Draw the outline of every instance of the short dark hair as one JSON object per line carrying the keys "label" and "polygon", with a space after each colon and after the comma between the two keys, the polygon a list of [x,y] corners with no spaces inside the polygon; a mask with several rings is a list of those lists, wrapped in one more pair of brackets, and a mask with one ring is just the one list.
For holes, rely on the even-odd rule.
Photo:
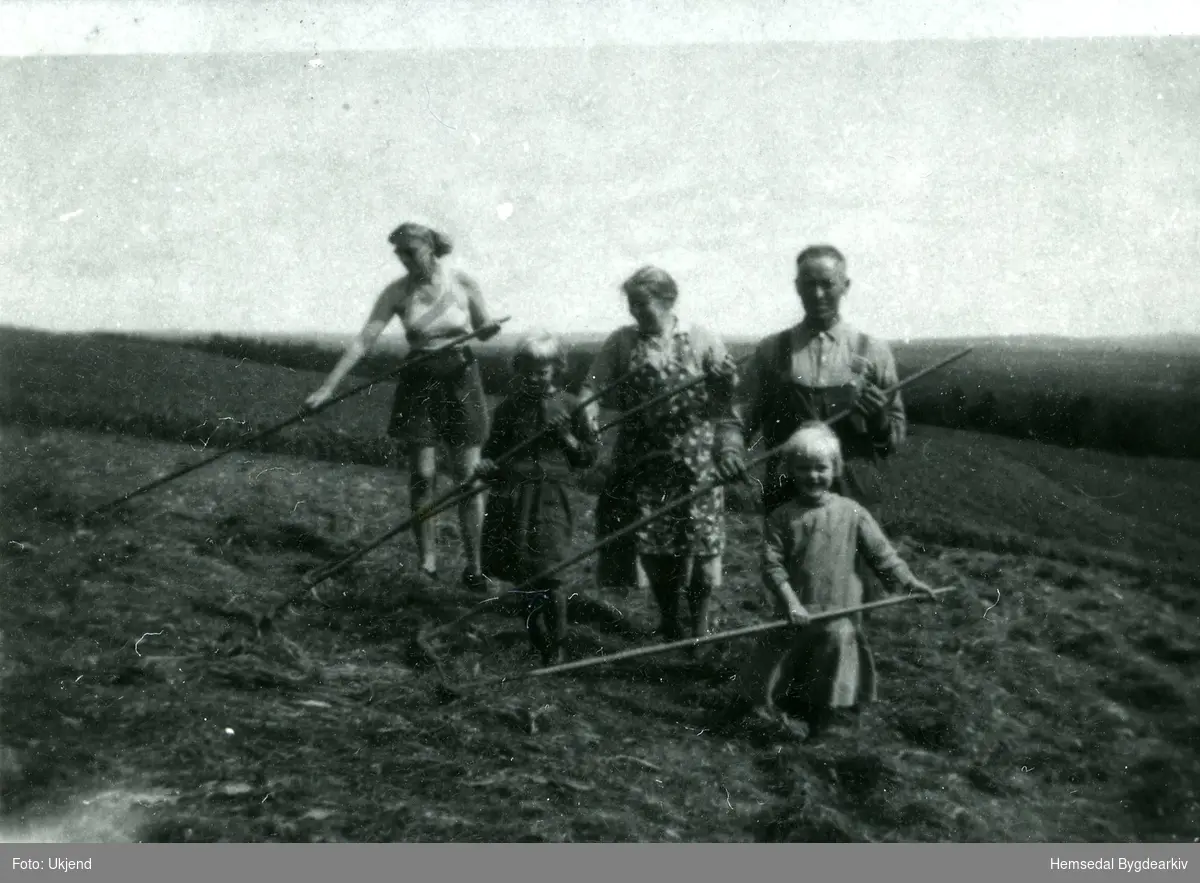
{"label": "short dark hair", "polygon": [[622,290],[627,296],[640,291],[644,291],[669,303],[673,303],[678,298],[678,287],[672,276],[661,268],[647,265],[639,269],[623,283]]}
{"label": "short dark hair", "polygon": [[453,243],[446,234],[415,222],[405,222],[398,226],[388,237],[388,242],[395,247],[406,241],[419,241],[427,243],[431,248],[435,256],[439,258],[451,253],[453,249]]}
{"label": "short dark hair", "polygon": [[831,258],[840,263],[844,268],[847,264],[847,260],[841,251],[831,244],[816,244],[807,247],[800,251],[796,259],[797,268],[808,260]]}

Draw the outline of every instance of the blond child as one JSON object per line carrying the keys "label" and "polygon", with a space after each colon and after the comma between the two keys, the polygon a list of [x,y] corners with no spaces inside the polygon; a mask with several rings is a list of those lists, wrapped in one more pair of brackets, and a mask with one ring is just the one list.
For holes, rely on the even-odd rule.
{"label": "blond child", "polygon": [[888,588],[922,592],[936,600],[934,591],[911,573],[868,510],[831,490],[844,465],[838,436],[822,422],[803,424],[783,445],[783,461],[794,490],[793,497],[766,516],[762,549],[762,579],[775,600],[777,613],[790,619],[795,628],[775,631],[759,642],[740,679],[743,694],[738,713],[752,712],[762,720],[791,729],[790,712],[806,721],[809,739],[816,739],[848,711],[856,711],[876,698],[874,658],[862,627],[861,613],[810,625],[810,615],[863,604],[863,587],[855,568],[860,555]]}
{"label": "blond child", "polygon": [[[578,406],[578,399],[560,388],[566,365],[566,353],[557,336],[537,332],[520,341],[512,363],[517,377],[517,389],[498,406],[477,475],[489,484],[482,543],[483,570],[487,578],[522,584],[561,560],[570,550],[575,518],[565,489],[571,472],[595,464],[599,442],[589,420]],[[567,596],[558,578],[549,578],[530,588],[530,611],[527,622],[532,644],[545,663],[563,661],[567,622]],[[547,429],[545,435],[504,464],[495,462],[502,454]]]}

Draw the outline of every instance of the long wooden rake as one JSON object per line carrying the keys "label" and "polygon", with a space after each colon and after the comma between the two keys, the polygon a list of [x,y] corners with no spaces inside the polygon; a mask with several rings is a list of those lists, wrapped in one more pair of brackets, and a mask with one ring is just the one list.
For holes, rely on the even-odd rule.
{"label": "long wooden rake", "polygon": [[[605,654],[551,666],[477,679],[463,684],[464,688],[483,687],[544,677],[596,667],[632,659],[664,654],[710,644],[722,643],[762,634],[792,626],[790,620],[778,619],[713,634],[634,648],[611,654]],[[845,608],[813,614],[808,624],[818,624],[861,613],[914,601],[931,600],[923,591],[905,595],[899,595]],[[932,590],[936,598],[959,589],[957,585]]]}
{"label": "long wooden rake", "polygon": [[[540,582],[585,559],[615,542],[698,498],[713,492],[726,482],[715,482],[674,500],[660,508],[610,534],[583,550],[567,557],[504,593],[508,595],[527,595]],[[425,627],[417,631],[409,645],[409,658],[414,661],[425,660],[433,663],[445,681],[445,674],[432,643],[435,638],[447,634],[488,609],[488,604],[495,601],[495,597],[480,602],[449,623],[433,628]],[[888,395],[892,395],[969,354],[974,347],[967,347],[912,375],[884,391]],[[765,462],[783,450],[782,444],[746,461],[746,468]],[[826,425],[832,426],[855,413],[852,406],[824,421]]]}
{"label": "long wooden rake", "polygon": [[[306,575],[303,583],[315,600],[321,602],[315,590],[317,585],[342,572],[388,541],[409,529],[417,523],[428,519],[487,489],[486,483],[470,478],[430,504],[341,559]],[[707,377],[702,375],[663,392],[618,415],[598,429],[605,432],[663,401],[668,400],[706,381]],[[640,368],[625,374],[580,402],[573,409],[576,413],[606,396],[638,374]],[[506,451],[495,460],[499,464],[509,462],[548,433],[548,429],[537,433]],[[276,613],[287,605],[290,601],[277,608]],[[745,361],[745,357],[737,362]]]}
{"label": "long wooden rake", "polygon": [[398,367],[374,379],[352,387],[332,398],[317,408],[303,411],[284,421],[241,439],[234,444],[196,462],[175,470],[100,506],[91,509],[82,516],[82,521],[87,521],[129,501],[258,442],[310,417],[318,414],[351,397],[389,380],[438,355],[443,350],[458,346],[476,337],[485,330],[499,326],[509,321],[511,317],[504,317],[482,328],[457,336],[441,347],[409,355]]}

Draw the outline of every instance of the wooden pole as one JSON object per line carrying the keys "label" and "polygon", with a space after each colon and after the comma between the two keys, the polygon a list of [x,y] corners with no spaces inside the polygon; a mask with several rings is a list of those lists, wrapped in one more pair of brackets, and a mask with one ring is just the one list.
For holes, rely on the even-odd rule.
{"label": "wooden pole", "polygon": [[[657,395],[620,414],[611,421],[598,429],[602,433],[626,421],[633,416],[662,402],[670,399],[684,392],[709,380],[709,375],[701,374],[691,380]],[[735,366],[739,366],[748,360],[750,356],[744,356],[734,362]]]}
{"label": "wooden pole", "polygon": [[[488,485],[472,480],[460,484],[446,495],[411,516],[342,559],[315,571],[305,577],[304,584],[311,590],[317,585],[342,571],[391,539],[409,529],[413,524],[430,518],[458,503],[484,491]],[[707,375],[702,375],[656,396],[619,415],[599,429],[600,433],[612,428],[653,405],[673,397],[707,380]],[[574,410],[578,411],[599,400],[636,374],[638,368],[623,375],[602,389],[577,404]],[[543,430],[505,452],[497,459],[497,463],[507,462],[533,444],[550,430]]]}
{"label": "wooden pole", "polygon": [[[570,672],[631,659],[658,655],[708,644],[714,644],[765,633],[783,628],[793,627],[788,619],[780,619],[705,636],[679,640],[667,643],[635,648],[619,652],[536,669],[527,670],[510,675],[500,675],[468,682],[466,686],[485,686]],[[815,614],[810,617],[810,624],[817,624],[869,611],[917,600],[931,600],[924,592],[915,592],[908,595],[891,597],[847,608]],[[937,597],[958,589],[957,585],[933,590]]]}
{"label": "wooden pole", "polygon": [[235,444],[197,462],[178,469],[85,513],[82,519],[87,520],[216,461],[323,411],[348,398],[389,380],[426,360],[431,359],[444,349],[449,349],[462,344],[475,337],[486,328],[498,326],[510,320],[510,317],[504,317],[488,326],[458,336],[442,347],[409,355],[399,367],[377,378],[351,388],[329,400],[317,408],[302,412],[276,425],[267,428],[239,441]]}
{"label": "wooden pole", "polygon": [[[472,478],[459,484],[452,490],[347,556],[305,576],[304,583],[310,589],[342,571],[388,541],[411,527],[414,523],[428,519],[486,489],[486,484]],[[577,403],[571,412],[576,413],[608,394],[636,374],[636,370],[626,373],[599,391]],[[550,430],[546,428],[505,451],[495,460],[499,464],[507,462],[546,435]]]}
{"label": "wooden pole", "polygon": [[[610,534],[585,549],[554,564],[509,591],[510,594],[526,594],[538,583],[581,561],[623,537],[658,519],[681,506],[712,492],[723,483],[715,483],[701,488],[675,500]],[[892,395],[904,388],[968,354],[974,348],[968,347],[916,373],[885,390],[885,394]],[[483,608],[478,607],[446,625],[422,634],[423,641],[450,630],[473,616]],[[747,467],[766,461],[777,454],[783,448],[781,444],[746,462]],[[826,425],[832,425],[854,413],[854,408],[848,408],[825,421]]]}

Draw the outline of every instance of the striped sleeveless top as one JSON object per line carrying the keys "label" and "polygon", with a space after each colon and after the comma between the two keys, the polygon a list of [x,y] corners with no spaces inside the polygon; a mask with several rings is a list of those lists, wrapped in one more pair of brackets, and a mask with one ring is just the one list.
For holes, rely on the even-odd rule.
{"label": "striped sleeveless top", "polygon": [[408,345],[415,350],[433,349],[443,342],[470,332],[472,327],[468,293],[458,272],[450,271],[428,283],[406,286],[407,292],[401,301],[397,311],[404,328]]}

